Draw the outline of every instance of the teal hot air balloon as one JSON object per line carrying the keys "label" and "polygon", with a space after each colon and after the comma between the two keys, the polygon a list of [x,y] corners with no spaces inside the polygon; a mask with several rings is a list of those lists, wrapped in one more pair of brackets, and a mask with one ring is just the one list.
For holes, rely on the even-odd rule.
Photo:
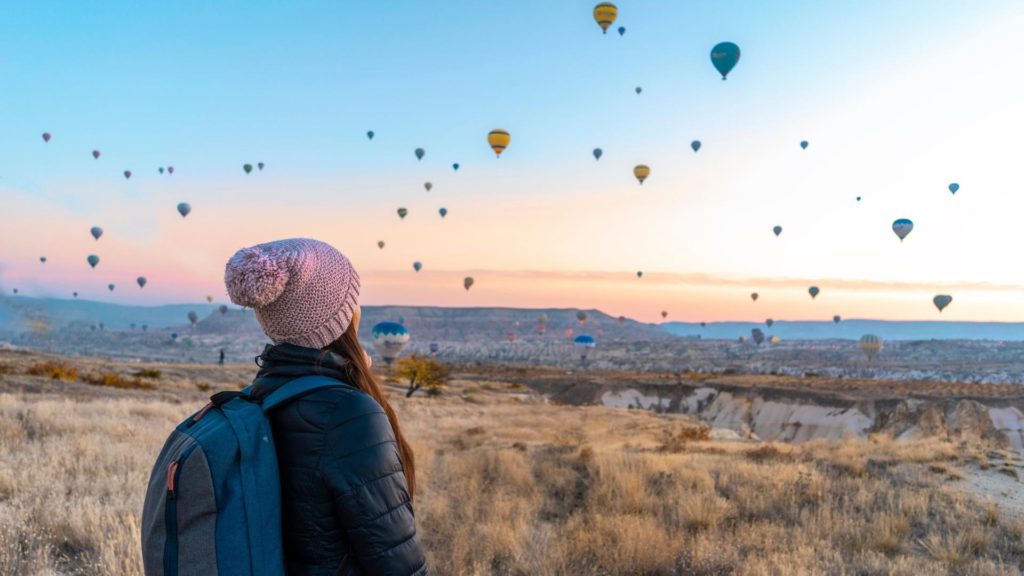
{"label": "teal hot air balloon", "polygon": [[636,86],[635,88],[635,92],[638,96],[639,95],[641,94],[643,90],[641,86]]}
{"label": "teal hot air balloon", "polygon": [[443,207],[439,209],[439,213],[442,218],[445,218],[448,212],[449,211],[445,208]]}
{"label": "teal hot air balloon", "polygon": [[948,295],[941,294],[937,295],[933,298],[933,303],[939,311],[941,313],[945,307],[947,307],[953,300],[952,296]]}
{"label": "teal hot air balloon", "polygon": [[403,207],[401,207],[397,209],[397,214],[399,215],[400,219],[404,219],[408,213],[407,209]]}
{"label": "teal hot air balloon", "polygon": [[901,218],[894,221],[892,225],[892,230],[899,238],[901,242],[910,234],[914,227],[913,221],[905,218]]}
{"label": "teal hot air balloon", "polygon": [[806,150],[809,144],[809,142],[805,140],[804,140],[800,142],[800,147],[805,150]]}
{"label": "teal hot air balloon", "polygon": [[400,354],[405,346],[410,341],[410,334],[407,328],[402,324],[395,322],[386,321],[379,323],[373,327],[371,335],[376,350],[384,360],[386,364],[390,365]]}
{"label": "teal hot air balloon", "polygon": [[47,259],[47,257],[45,256],[41,256],[39,259],[41,263],[46,263]]}
{"label": "teal hot air balloon", "polygon": [[265,164],[264,162],[258,162],[257,164],[257,168],[259,171],[263,171]]}
{"label": "teal hot air balloon", "polygon": [[780,236],[783,230],[781,226],[776,225],[773,229],[773,232],[776,237]]}
{"label": "teal hot air balloon", "polygon": [[221,304],[218,308],[220,314],[225,315],[227,314],[229,310],[227,305],[225,304]]}
{"label": "teal hot air balloon", "polygon": [[643,271],[637,271],[636,274],[637,278],[640,279],[643,277]]}
{"label": "teal hot air balloon", "polygon": [[774,320],[770,318],[765,320],[765,325],[769,328],[771,328],[774,324]]}
{"label": "teal hot air balloon", "polygon": [[368,139],[372,141],[375,135],[374,131],[370,130],[371,131],[367,131],[366,135]]}
{"label": "teal hot air balloon", "polygon": [[191,208],[190,204],[184,202],[177,204],[177,210],[180,215],[184,218],[188,216],[192,209]]}
{"label": "teal hot air balloon", "polygon": [[111,283],[109,284],[108,285],[108,290],[112,292],[113,291],[115,290],[115,284]]}
{"label": "teal hot air balloon", "polygon": [[959,184],[954,182],[949,184],[948,188],[951,193],[955,195],[958,190],[959,190],[960,186]]}
{"label": "teal hot air balloon", "polygon": [[458,171],[460,167],[460,164],[458,163],[453,163],[452,165],[453,171]]}
{"label": "teal hot air balloon", "polygon": [[759,346],[763,342],[765,337],[763,331],[758,328],[754,328],[751,332],[751,336],[755,344]]}
{"label": "teal hot air balloon", "polygon": [[243,169],[246,174],[250,174],[251,173],[253,169],[253,165],[248,163],[247,163],[243,165]]}
{"label": "teal hot air balloon", "polygon": [[693,140],[691,143],[691,147],[694,153],[698,152],[702,145],[700,140]]}
{"label": "teal hot air balloon", "polygon": [[413,269],[417,272],[419,272],[422,268],[422,263],[418,261],[414,261],[413,264]]}
{"label": "teal hot air balloon", "polygon": [[199,318],[198,314],[194,311],[189,311],[187,315],[188,319],[189,320],[191,325],[195,326],[198,322]]}
{"label": "teal hot air balloon", "polygon": [[165,172],[165,171],[164,167],[159,167],[158,170],[159,174],[164,174]]}
{"label": "teal hot air balloon", "polygon": [[417,160],[422,160],[422,159],[425,155],[425,150],[422,148],[416,148],[414,152],[414,153],[417,158]]}
{"label": "teal hot air balloon", "polygon": [[87,257],[87,261],[91,267],[91,268],[95,268],[98,264],[100,260],[99,256],[95,255],[90,255]]}
{"label": "teal hot air balloon", "polygon": [[740,58],[740,50],[738,46],[731,42],[723,42],[716,45],[711,51],[710,57],[712,63],[716,69],[722,76],[723,81],[727,79],[727,75],[736,65]]}
{"label": "teal hot air balloon", "polygon": [[595,160],[600,160],[603,154],[603,152],[601,148],[596,148],[592,150],[593,157],[594,155]]}
{"label": "teal hot air balloon", "polygon": [[813,300],[819,294],[820,290],[817,286],[811,286],[808,290],[808,292],[812,298]]}
{"label": "teal hot air balloon", "polygon": [[142,276],[140,276],[136,279],[137,283],[140,288],[144,288],[148,281],[146,277]]}
{"label": "teal hot air balloon", "polygon": [[592,336],[583,334],[576,337],[573,342],[575,352],[582,362],[586,362],[588,357],[596,347],[596,339]]}
{"label": "teal hot air balloon", "polygon": [[832,320],[833,320],[834,323],[837,324],[841,322],[841,316],[839,315],[834,315]]}
{"label": "teal hot air balloon", "polygon": [[618,29],[618,33],[622,36],[625,34],[626,30],[626,28],[622,26],[621,25]]}
{"label": "teal hot air balloon", "polygon": [[102,236],[104,232],[102,228],[97,226],[93,226],[90,230],[91,235],[97,240]]}

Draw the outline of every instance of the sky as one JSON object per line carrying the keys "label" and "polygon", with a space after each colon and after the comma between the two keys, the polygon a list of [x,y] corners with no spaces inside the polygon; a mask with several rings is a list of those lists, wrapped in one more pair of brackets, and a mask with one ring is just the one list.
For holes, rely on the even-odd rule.
{"label": "sky", "polygon": [[[237,248],[282,237],[315,237],[330,242],[352,258],[363,279],[364,304],[594,308],[643,320],[695,321],[847,318],[1024,321],[1024,271],[1017,259],[1024,176],[1018,168],[1024,129],[1024,75],[1013,58],[1024,51],[1024,4],[1008,0],[883,2],[621,1],[614,29],[603,35],[592,17],[593,2],[277,2],[249,0],[175,3],[55,2],[9,3],[0,22],[0,193],[5,223],[0,229],[0,289],[24,294],[150,304],[226,299],[222,266]],[[724,83],[710,63],[709,49],[722,40],[740,45],[741,60]],[[485,135],[495,127],[509,130],[513,141],[499,160],[488,147]],[[902,244],[890,229],[896,218],[911,218],[916,228]],[[931,303],[938,293],[952,294],[954,302],[940,314]],[[640,186],[631,171],[640,162],[651,167],[651,176]],[[194,209],[184,220],[174,208],[182,200]],[[107,231],[98,242],[88,234],[92,225]],[[102,257],[96,270],[85,264],[89,253]],[[461,284],[468,274],[477,280],[468,293]],[[811,284],[822,288],[816,300],[806,293]],[[266,165],[245,175],[243,163]]]}

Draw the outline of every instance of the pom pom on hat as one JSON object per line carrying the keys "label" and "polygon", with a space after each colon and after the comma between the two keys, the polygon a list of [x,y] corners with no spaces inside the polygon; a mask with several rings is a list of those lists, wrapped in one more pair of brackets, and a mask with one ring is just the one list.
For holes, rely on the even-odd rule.
{"label": "pom pom on hat", "polygon": [[262,246],[239,249],[227,264],[225,274],[225,283],[231,302],[246,307],[264,307],[278,299],[284,291],[289,278],[289,274],[286,263],[278,261],[278,255]]}

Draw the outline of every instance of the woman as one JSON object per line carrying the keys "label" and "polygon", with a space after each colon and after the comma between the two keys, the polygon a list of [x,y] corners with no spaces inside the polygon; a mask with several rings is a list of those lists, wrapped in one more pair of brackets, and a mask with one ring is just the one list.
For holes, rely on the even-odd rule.
{"label": "woman", "polygon": [[400,429],[396,416],[372,375],[370,360],[357,338],[360,316],[358,275],[347,258],[327,243],[309,239],[288,239],[241,249],[227,263],[224,282],[233,303],[253,308],[260,325],[275,345],[268,345],[256,362],[261,366],[251,393],[262,398],[293,378],[321,374],[339,380],[339,386],[310,393],[270,412],[280,469],[286,572],[291,576],[350,575],[426,575],[425,557],[416,533],[412,501],[415,483],[413,454]]}

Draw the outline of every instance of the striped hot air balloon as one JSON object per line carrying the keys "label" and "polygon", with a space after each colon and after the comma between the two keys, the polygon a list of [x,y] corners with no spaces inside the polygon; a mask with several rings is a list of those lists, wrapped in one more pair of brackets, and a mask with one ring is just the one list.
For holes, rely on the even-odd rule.
{"label": "striped hot air balloon", "polygon": [[510,143],[511,137],[509,131],[502,129],[493,129],[488,135],[488,143],[496,154],[496,157],[500,157],[501,155]]}
{"label": "striped hot air balloon", "polygon": [[601,28],[603,33],[607,34],[607,29],[613,24],[617,17],[617,9],[616,5],[610,2],[601,2],[594,7],[593,12],[594,19]]}

